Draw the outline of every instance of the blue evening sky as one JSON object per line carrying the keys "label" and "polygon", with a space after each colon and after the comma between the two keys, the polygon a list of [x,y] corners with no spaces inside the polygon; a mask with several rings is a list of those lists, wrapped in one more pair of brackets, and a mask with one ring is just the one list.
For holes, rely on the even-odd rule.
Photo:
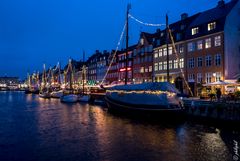
{"label": "blue evening sky", "polygon": [[[122,29],[125,21],[126,7],[128,2],[131,2],[132,6],[130,13],[134,16],[146,22],[157,23],[165,23],[165,15],[168,11],[170,23],[180,19],[180,14],[185,12],[192,15],[198,12],[203,11],[216,6],[219,0],[130,0],[65,0],[0,0],[0,76],[18,76],[22,78],[26,77],[27,72],[41,71],[43,62],[48,66],[54,66],[58,61],[65,65],[70,57],[77,60],[81,60],[83,49],[89,57],[96,50],[110,50],[115,49]],[[156,30],[156,27],[146,27],[138,24],[130,19],[130,45],[136,43],[139,37],[140,31],[152,32]],[[124,47],[124,44],[119,47]]]}

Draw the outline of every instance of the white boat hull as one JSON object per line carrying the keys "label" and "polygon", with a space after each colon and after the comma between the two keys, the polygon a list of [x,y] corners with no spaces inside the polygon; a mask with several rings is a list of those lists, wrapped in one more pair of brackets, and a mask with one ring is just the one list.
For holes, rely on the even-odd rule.
{"label": "white boat hull", "polygon": [[64,95],[60,98],[61,100],[61,102],[68,103],[74,103],[78,101],[78,96],[74,94],[70,94],[68,95]]}
{"label": "white boat hull", "polygon": [[54,98],[59,98],[63,96],[63,91],[55,91],[51,93],[51,97]]}

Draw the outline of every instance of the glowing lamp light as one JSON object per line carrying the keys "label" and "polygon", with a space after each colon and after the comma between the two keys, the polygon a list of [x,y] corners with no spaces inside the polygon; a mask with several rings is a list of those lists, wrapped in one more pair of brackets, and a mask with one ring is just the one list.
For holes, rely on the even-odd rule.
{"label": "glowing lamp light", "polygon": [[[122,68],[121,67],[120,72],[126,71],[126,68]],[[130,71],[132,69],[129,67],[128,66],[127,71]]]}

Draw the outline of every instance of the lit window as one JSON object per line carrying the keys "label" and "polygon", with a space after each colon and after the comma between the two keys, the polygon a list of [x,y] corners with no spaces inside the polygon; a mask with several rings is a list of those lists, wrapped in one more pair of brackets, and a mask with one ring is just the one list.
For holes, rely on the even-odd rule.
{"label": "lit window", "polygon": [[221,64],[221,54],[216,54],[215,57],[215,64],[216,66],[220,66]]}
{"label": "lit window", "polygon": [[159,62],[159,70],[160,70],[164,69],[162,67],[162,62]]}
{"label": "lit window", "polygon": [[212,23],[208,23],[208,31],[210,31],[216,28],[216,22],[210,22]]}
{"label": "lit window", "polygon": [[217,36],[214,38],[214,42],[215,46],[221,46],[221,36]]}
{"label": "lit window", "polygon": [[213,58],[209,55],[207,56],[206,57],[206,65],[207,67],[211,66],[212,62],[211,58]]}
{"label": "lit window", "polygon": [[221,72],[216,72],[216,76],[215,79],[216,81],[220,81],[221,79]]}
{"label": "lit window", "polygon": [[172,55],[172,47],[169,47],[169,55]]}
{"label": "lit window", "polygon": [[212,73],[206,73],[206,83],[211,83]]}
{"label": "lit window", "polygon": [[158,69],[158,63],[155,63],[154,66],[154,70],[157,71]]}
{"label": "lit window", "polygon": [[140,69],[140,73],[144,73],[144,67],[141,67]]}
{"label": "lit window", "polygon": [[167,54],[167,48],[164,48],[163,51],[163,56],[166,56]]}
{"label": "lit window", "polygon": [[170,60],[169,63],[169,69],[172,69],[172,60]]}
{"label": "lit window", "polygon": [[198,33],[199,32],[199,28],[197,27],[193,28],[192,29],[192,35],[194,35]]}
{"label": "lit window", "polygon": [[179,66],[180,68],[184,68],[184,58],[181,58],[179,62]]}
{"label": "lit window", "polygon": [[159,56],[160,58],[163,54],[163,49],[159,49]]}
{"label": "lit window", "polygon": [[211,38],[209,38],[205,40],[205,48],[210,48],[211,46]]}
{"label": "lit window", "polygon": [[178,67],[178,60],[176,60],[178,59],[174,60],[174,69],[177,69]]}
{"label": "lit window", "polygon": [[198,40],[200,41],[197,41],[197,49],[199,50],[203,49],[203,44],[202,40]]}
{"label": "lit window", "polygon": [[163,68],[165,71],[167,68],[167,61],[164,61]]}
{"label": "lit window", "polygon": [[149,72],[152,72],[152,66],[149,66]]}

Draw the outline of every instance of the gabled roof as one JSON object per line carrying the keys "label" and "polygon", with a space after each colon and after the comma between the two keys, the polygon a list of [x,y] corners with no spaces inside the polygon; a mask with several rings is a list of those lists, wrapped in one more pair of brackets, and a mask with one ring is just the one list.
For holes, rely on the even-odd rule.
{"label": "gabled roof", "polygon": [[[218,6],[216,6],[216,7],[206,11],[200,13],[198,17],[189,25],[187,33],[187,39],[189,39],[197,37],[202,36],[213,33],[219,32],[224,30],[225,21],[227,16],[232,9],[235,5],[238,0],[231,0],[230,2],[225,4],[225,2],[224,1],[220,1]],[[211,22],[216,22],[216,29],[209,31],[207,25]],[[199,27],[199,33],[195,35],[192,35],[191,33],[191,29],[195,27]]]}
{"label": "gabled roof", "polygon": [[221,19],[225,19],[228,14],[234,6],[235,5],[237,1],[229,1],[231,2],[221,5],[223,6],[218,6],[212,9],[202,12],[201,13],[190,25],[189,27],[193,27],[208,23],[214,21]]}

